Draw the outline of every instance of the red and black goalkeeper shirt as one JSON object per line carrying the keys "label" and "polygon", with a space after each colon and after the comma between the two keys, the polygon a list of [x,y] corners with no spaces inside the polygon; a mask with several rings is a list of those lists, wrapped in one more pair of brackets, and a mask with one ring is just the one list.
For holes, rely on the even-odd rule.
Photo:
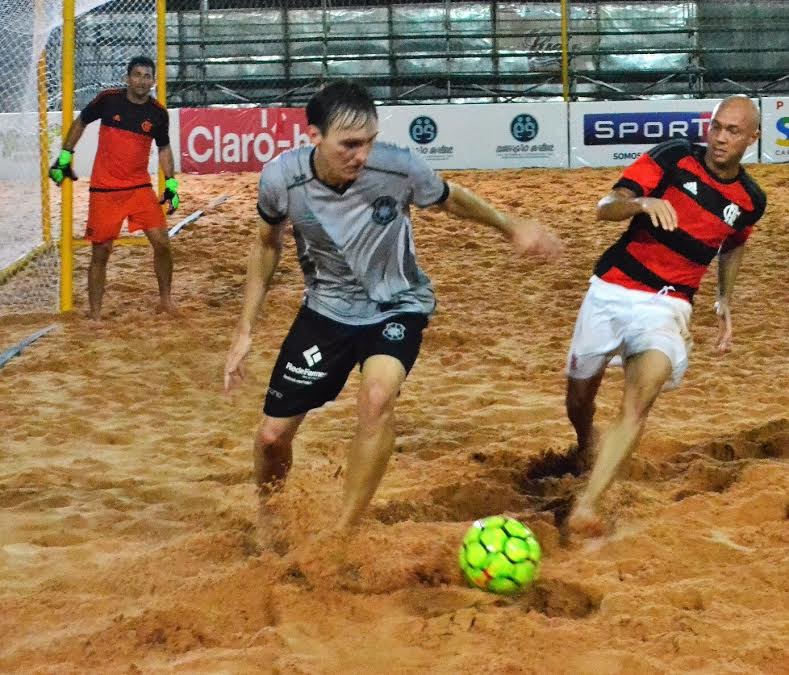
{"label": "red and black goalkeeper shirt", "polygon": [[651,292],[667,288],[668,294],[691,302],[708,267],[719,251],[725,252],[744,244],[766,207],[766,196],[754,180],[741,167],[738,177],[724,181],[708,171],[704,163],[705,147],[680,138],[659,144],[628,167],[614,186],[630,189],[637,195],[663,199],[671,203],[677,213],[678,227],[672,232],[653,226],[648,214],[639,214],[633,217],[626,232],[605,252],[597,263],[594,273],[603,280],[629,288]]}
{"label": "red and black goalkeeper shirt", "polygon": [[128,99],[126,88],[105,90],[98,95],[81,111],[80,118],[83,125],[87,125],[96,120],[101,119],[97,151],[91,177],[91,191],[103,191],[126,190],[151,185],[148,164],[151,143],[154,139],[158,148],[169,146],[169,120],[167,110],[153,98],[142,104],[134,103]]}

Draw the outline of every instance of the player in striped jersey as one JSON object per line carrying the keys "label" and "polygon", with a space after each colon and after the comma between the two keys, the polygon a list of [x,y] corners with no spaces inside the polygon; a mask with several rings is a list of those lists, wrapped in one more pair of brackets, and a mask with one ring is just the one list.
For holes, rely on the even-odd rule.
{"label": "player in striped jersey", "polygon": [[355,365],[361,366],[357,427],[345,474],[345,501],[338,528],[345,530],[357,522],[381,480],[394,445],[394,408],[397,395],[418,355],[422,333],[436,305],[431,282],[416,262],[410,208],[437,206],[457,216],[494,227],[511,239],[517,251],[553,257],[561,250],[558,238],[548,229],[516,215],[501,213],[470,191],[442,180],[423,160],[406,149],[377,141],[378,123],[374,104],[365,90],[354,82],[340,81],[327,86],[309,101],[306,111],[312,145],[290,150],[265,166],[260,178],[258,208],[263,221],[250,254],[243,311],[225,366],[225,388],[229,390],[241,373],[241,362],[250,349],[252,327],[277,264],[284,220],[291,220],[305,282],[304,301],[274,367],[254,448],[255,475],[264,508],[268,496],[282,485],[292,464],[291,442],[307,412],[337,397]]}
{"label": "player in striped jersey", "polygon": [[[759,110],[748,97],[735,95],[722,101],[715,109],[710,122],[707,147],[679,139],[661,143],[633,163],[597,207],[598,220],[631,220],[627,231],[599,259],[578,316],[568,358],[567,414],[576,431],[581,458],[590,459],[594,449],[597,455],[587,485],[578,498],[568,521],[571,532],[600,534],[604,527],[596,508],[623,461],[634,451],[650,410],[661,390],[678,386],[689,362],[691,303],[704,273],[716,255],[719,259],[718,298],[715,307],[719,320],[718,351],[729,352],[732,343],[731,296],[749,235],[766,208],[766,196],[740,164],[745,151],[759,138]],[[593,425],[594,401],[607,364],[614,355],[620,355],[625,369],[624,392],[619,414],[598,441]]]}

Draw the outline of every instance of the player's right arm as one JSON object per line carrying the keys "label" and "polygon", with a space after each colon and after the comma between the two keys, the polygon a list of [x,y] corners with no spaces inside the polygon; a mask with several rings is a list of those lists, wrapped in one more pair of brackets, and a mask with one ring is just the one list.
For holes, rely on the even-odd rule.
{"label": "player's right arm", "polygon": [[286,219],[288,206],[287,197],[288,192],[281,163],[276,160],[264,166],[259,182],[257,209],[263,221],[260,225],[258,234],[253,241],[248,260],[247,275],[242,311],[226,361],[224,373],[224,389],[227,393],[239,379],[243,379],[242,361],[250,350],[252,329],[259,313],[278,263],[282,246],[282,222]]}
{"label": "player's right arm", "polygon": [[279,261],[282,245],[282,228],[264,222],[260,226],[259,232],[253,242],[248,259],[247,274],[242,310],[230,350],[227,356],[224,373],[224,388],[227,393],[238,380],[243,380],[242,361],[250,350],[252,329],[263,304],[267,292]]}
{"label": "player's right arm", "polygon": [[597,209],[597,220],[618,221],[629,219],[641,213],[648,215],[654,226],[670,231],[677,228],[677,215],[673,206],[667,201],[660,199],[638,195],[630,189],[622,187],[616,187],[598,202]]}

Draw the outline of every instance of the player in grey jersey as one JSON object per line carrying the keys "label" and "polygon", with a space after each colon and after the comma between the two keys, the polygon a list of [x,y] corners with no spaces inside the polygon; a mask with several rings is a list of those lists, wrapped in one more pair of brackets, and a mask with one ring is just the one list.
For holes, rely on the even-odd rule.
{"label": "player in grey jersey", "polygon": [[516,251],[551,258],[559,254],[562,246],[553,231],[513,214],[504,214],[462,186],[443,182],[424,161],[407,150],[376,141],[378,123],[375,107],[367,92],[354,82],[338,81],[323,88],[307,105],[308,132],[313,145],[288,151],[266,166],[260,178],[258,208],[263,221],[250,253],[242,314],[225,365],[225,390],[229,390],[243,374],[241,363],[251,347],[251,331],[276,268],[281,250],[282,222],[291,220],[306,286],[303,306],[283,344],[272,374],[254,447],[255,477],[262,503],[283,484],[292,462],[292,441],[307,412],[337,397],[355,365],[361,365],[357,430],[349,453],[344,489],[344,508],[337,525],[342,531],[356,524],[381,480],[394,445],[394,408],[396,397],[418,355],[422,331],[435,306],[433,287],[416,262],[409,207],[438,206],[457,216],[494,227],[510,238]]}

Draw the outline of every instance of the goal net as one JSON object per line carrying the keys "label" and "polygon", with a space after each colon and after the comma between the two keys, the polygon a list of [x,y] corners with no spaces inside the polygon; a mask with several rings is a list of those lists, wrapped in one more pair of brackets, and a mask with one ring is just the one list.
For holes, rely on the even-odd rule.
{"label": "goal net", "polygon": [[[0,51],[4,62],[0,72],[0,316],[37,312],[56,312],[59,308],[59,286],[60,190],[47,179],[48,167],[60,151],[61,141],[63,0],[0,0]],[[103,88],[121,85],[126,65],[132,57],[142,54],[155,59],[157,27],[156,0],[76,0],[74,63],[74,110],[75,114]],[[81,231],[82,224],[78,213],[75,217],[75,230]]]}

